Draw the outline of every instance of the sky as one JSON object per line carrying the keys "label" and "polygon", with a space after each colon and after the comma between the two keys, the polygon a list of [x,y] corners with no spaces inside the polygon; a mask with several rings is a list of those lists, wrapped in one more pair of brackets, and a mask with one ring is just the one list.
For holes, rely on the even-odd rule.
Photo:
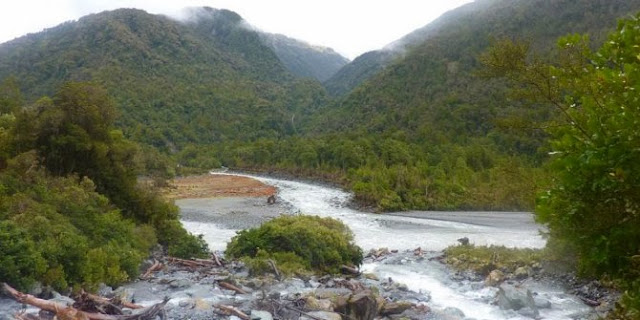
{"label": "sky", "polygon": [[139,8],[151,13],[171,15],[179,14],[180,9],[190,6],[205,6],[228,9],[237,12],[250,24],[264,31],[282,34],[314,44],[330,47],[350,59],[368,51],[378,49],[427,24],[445,12],[472,0],[226,0],[2,0],[0,4],[0,43],[8,41],[28,33],[38,32],[66,21],[75,20],[85,15],[118,8]]}

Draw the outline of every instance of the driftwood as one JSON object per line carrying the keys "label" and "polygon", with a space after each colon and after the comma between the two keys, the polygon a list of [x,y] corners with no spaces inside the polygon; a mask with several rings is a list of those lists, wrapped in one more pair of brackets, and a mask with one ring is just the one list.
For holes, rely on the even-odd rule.
{"label": "driftwood", "polygon": [[212,256],[213,259],[216,264],[220,267],[224,267],[224,265],[215,253],[213,253]]}
{"label": "driftwood", "polygon": [[171,263],[178,264],[191,268],[207,267],[211,267],[215,266],[215,262],[211,260],[195,259],[191,260],[172,257],[168,257],[168,261]]}
{"label": "driftwood", "polygon": [[353,267],[345,265],[341,265],[340,268],[340,269],[344,274],[359,275],[360,275],[360,271],[357,269]]}
{"label": "driftwood", "polygon": [[246,314],[240,310],[235,307],[231,306],[222,305],[218,304],[219,305],[215,305],[215,307],[223,311],[224,313],[234,315],[244,320],[250,320],[250,317]]}
{"label": "driftwood", "polygon": [[[90,320],[152,320],[159,316],[163,319],[166,319],[164,308],[169,299],[165,298],[162,302],[152,306],[137,314],[133,315],[112,315],[95,312],[86,312],[58,303],[37,298],[31,295],[20,292],[16,290],[4,282],[1,287],[14,299],[20,303],[27,304],[56,314],[57,319]],[[32,316],[24,314],[19,314],[16,318],[23,319],[40,319],[40,317],[36,318]]]}
{"label": "driftwood", "polygon": [[144,308],[143,306],[135,304],[130,302],[122,301],[121,299],[115,298],[110,299],[96,295],[89,293],[85,293],[88,297],[96,301],[104,303],[110,303],[131,309],[140,309]]}
{"label": "driftwood", "polygon": [[139,278],[144,279],[146,279],[150,277],[153,272],[161,270],[163,266],[163,264],[156,260],[154,260],[154,264],[146,270],[146,272]]}
{"label": "driftwood", "polygon": [[219,281],[218,284],[221,287],[230,290],[234,291],[240,294],[246,294],[247,292],[236,286],[229,283],[223,281]]}
{"label": "driftwood", "polygon": [[590,299],[583,297],[579,297],[581,301],[587,305],[593,307],[599,306],[601,303],[595,300]]}
{"label": "driftwood", "polygon": [[280,281],[282,280],[282,277],[280,272],[278,268],[277,267],[276,263],[272,259],[268,259],[267,261],[274,271],[277,280]]}

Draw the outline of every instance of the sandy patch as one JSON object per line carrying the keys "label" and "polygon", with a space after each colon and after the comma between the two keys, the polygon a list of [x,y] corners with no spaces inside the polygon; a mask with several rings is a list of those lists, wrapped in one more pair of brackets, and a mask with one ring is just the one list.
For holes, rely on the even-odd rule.
{"label": "sandy patch", "polygon": [[276,193],[276,188],[265,184],[257,180],[251,178],[231,175],[218,175],[207,174],[203,175],[182,177],[174,179],[169,183],[169,187],[162,191],[167,198],[173,199],[225,197],[265,197],[265,202],[267,197]]}

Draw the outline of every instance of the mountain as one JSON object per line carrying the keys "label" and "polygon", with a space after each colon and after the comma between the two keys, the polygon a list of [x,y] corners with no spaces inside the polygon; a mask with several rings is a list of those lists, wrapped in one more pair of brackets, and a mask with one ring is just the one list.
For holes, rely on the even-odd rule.
{"label": "mountain", "polygon": [[309,78],[313,78],[321,82],[328,79],[350,61],[330,48],[312,45],[280,34],[262,33],[262,38],[265,44],[271,48],[289,71],[298,77]]}
{"label": "mountain", "polygon": [[[617,19],[640,10],[640,0],[478,0],[445,14],[441,18],[388,49],[396,51],[391,58],[369,53],[347,65],[335,77],[352,68],[351,77],[344,77],[355,85],[363,75],[373,75],[345,95],[319,108],[299,130],[304,136],[242,146],[242,154],[234,153],[233,148],[220,149],[220,155],[229,166],[256,166],[317,174],[321,172],[330,177],[347,181],[357,200],[379,210],[429,209],[434,210],[530,210],[534,207],[535,194],[552,179],[542,167],[548,156],[544,127],[547,122],[556,119],[553,110],[544,106],[528,106],[510,94],[505,81],[480,77],[477,72],[483,68],[478,57],[488,49],[492,41],[504,38],[529,40],[532,51],[543,57],[551,54],[558,37],[576,32],[589,34],[595,46],[603,42],[604,36],[615,28]],[[368,68],[356,68],[357,63]],[[366,72],[378,68],[377,72]]]}
{"label": "mountain", "polygon": [[[584,32],[597,30],[602,36],[601,27],[605,24],[611,25],[610,21],[632,11],[635,6],[635,1],[627,1],[581,0],[573,2],[561,1],[553,4],[534,1],[528,4],[518,1],[507,2],[494,0],[476,0],[444,14],[432,22],[389,44],[382,49],[368,52],[358,57],[340,70],[332,77],[323,83],[332,96],[342,96],[366,81],[396,60],[401,59],[414,48],[434,38],[442,39],[444,34],[451,34],[462,28],[481,27],[474,33],[485,38],[479,39],[459,39],[464,41],[469,40],[485,40],[492,36],[508,36],[512,34],[538,39],[540,27],[548,23],[545,37],[547,41],[556,36],[570,32]],[[505,21],[503,14],[514,14],[512,21]],[[584,25],[585,18],[595,22],[593,26]],[[533,21],[533,26],[521,25],[526,21]],[[595,12],[594,8],[604,8],[604,12]],[[490,25],[494,26],[496,30],[489,30],[485,27]],[[461,41],[450,38],[459,46]],[[480,17],[490,19],[484,22],[480,21]],[[539,8],[532,7],[534,4],[543,6]],[[543,11],[545,16],[539,14]],[[598,21],[596,17],[603,19]]]}
{"label": "mountain", "polygon": [[0,79],[13,75],[17,80],[27,101],[34,101],[44,95],[50,95],[65,81],[94,81],[107,88],[120,107],[119,125],[127,135],[145,143],[168,150],[190,143],[204,143],[232,139],[253,139],[259,137],[274,137],[292,130],[293,120],[323,102],[324,90],[316,81],[299,80],[289,72],[271,49],[264,44],[260,34],[250,27],[235,12],[205,8],[192,8],[187,18],[181,21],[132,9],[122,9],[90,15],[35,34],[31,34],[0,45]]}

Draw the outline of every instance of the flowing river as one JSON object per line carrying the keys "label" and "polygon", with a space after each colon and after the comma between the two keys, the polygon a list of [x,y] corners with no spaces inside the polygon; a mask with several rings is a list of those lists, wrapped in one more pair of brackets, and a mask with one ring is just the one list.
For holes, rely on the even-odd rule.
{"label": "flowing river", "polygon": [[[458,238],[467,237],[476,245],[500,245],[523,248],[541,248],[546,244],[539,231],[541,227],[534,223],[532,215],[528,213],[476,212],[413,212],[394,214],[373,214],[361,212],[347,207],[351,194],[338,189],[299,182],[247,175],[277,188],[280,199],[290,205],[296,212],[340,219],[354,231],[356,243],[365,251],[385,247],[402,251],[419,247],[435,256],[445,247],[456,244]],[[452,280],[452,271],[437,261],[424,259],[404,261],[396,264],[368,263],[361,267],[364,271],[376,273],[380,277],[390,277],[396,281],[404,283],[413,291],[421,292],[431,297],[429,304],[438,308],[454,307],[463,311],[467,318],[484,319],[530,319],[510,311],[504,311],[491,304],[498,289],[467,280]],[[526,286],[551,303],[551,309],[540,309],[540,317],[547,319],[575,319],[591,310],[576,298],[563,292],[561,288],[552,285],[532,282]],[[236,229],[200,221],[182,221],[186,228],[193,233],[202,234],[212,249],[223,250],[227,242],[235,233]],[[177,201],[182,210],[198,210],[204,212],[211,210],[215,202]]]}

